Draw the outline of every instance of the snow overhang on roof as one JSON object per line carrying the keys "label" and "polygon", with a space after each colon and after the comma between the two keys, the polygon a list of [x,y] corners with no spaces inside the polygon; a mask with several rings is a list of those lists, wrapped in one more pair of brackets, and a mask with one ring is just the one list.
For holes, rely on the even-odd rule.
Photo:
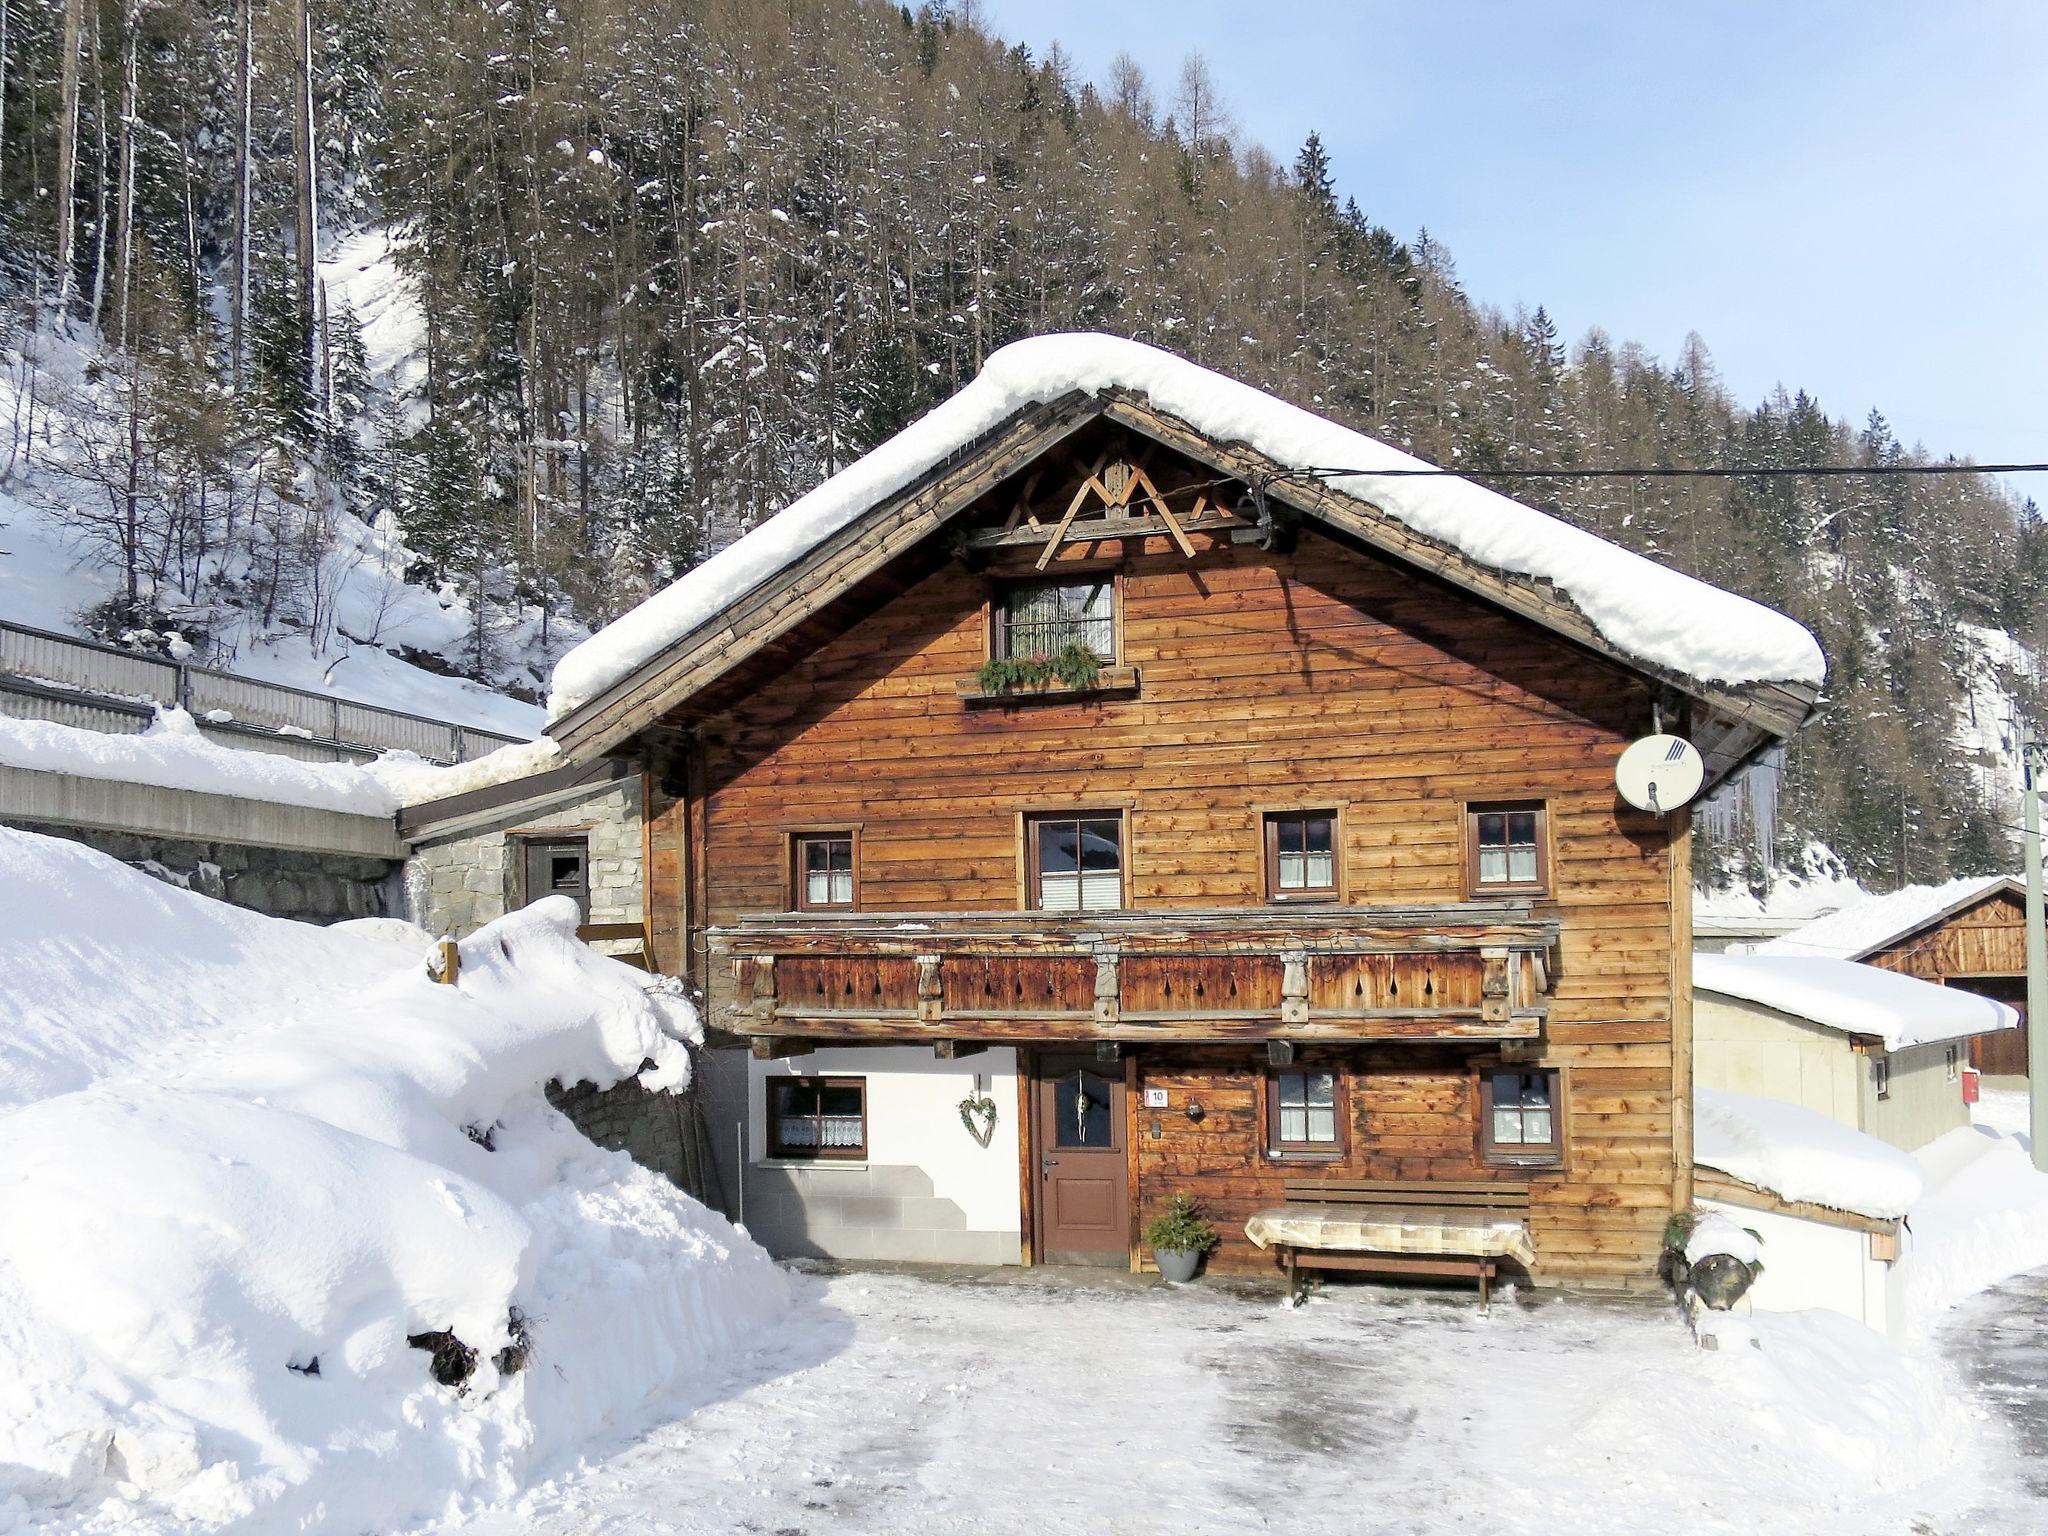
{"label": "snow overhang on roof", "polygon": [[1815,919],[1756,948],[1759,955],[1807,956],[1859,960],[1892,946],[2003,891],[2023,898],[2024,885],[2015,877],[1994,875],[1963,877],[1937,885],[1915,885],[1868,899]]}
{"label": "snow overhang on roof", "polygon": [[1698,953],[1694,957],[1694,990],[1750,1002],[1853,1036],[1880,1040],[1887,1051],[1949,1041],[2014,1027],[2020,1018],[2012,1007],[1969,992],[1849,960],[1809,956]]}
{"label": "snow overhang on roof", "polygon": [[[1489,595],[1582,642],[1754,725],[1758,743],[1797,728],[1825,676],[1825,660],[1811,632],[1779,612],[1697,580],[1465,479],[1401,474],[1431,468],[1423,461],[1253,388],[1141,343],[1094,333],[1034,337],[999,350],[972,383],[885,443],[566,654],[555,669],[549,705],[552,734],[578,756],[607,747],[645,719],[647,703],[671,708],[736,661],[717,657],[666,687],[647,675],[655,664],[712,644],[731,653],[735,616],[864,521],[926,491],[971,452],[1001,457],[1005,476],[1097,416],[1107,415],[1141,430],[1165,417],[1218,449],[1230,472],[1263,481],[1267,495],[1332,522],[1372,519],[1454,584],[1485,573],[1495,582]],[[924,510],[942,517],[963,509],[963,501]],[[1024,425],[1035,426],[1036,439],[1013,440]]]}

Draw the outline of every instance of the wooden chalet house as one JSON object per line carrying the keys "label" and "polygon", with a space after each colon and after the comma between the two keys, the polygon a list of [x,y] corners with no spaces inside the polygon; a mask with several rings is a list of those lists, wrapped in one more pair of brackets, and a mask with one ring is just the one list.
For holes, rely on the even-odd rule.
{"label": "wooden chalet house", "polygon": [[1818,647],[1791,620],[1640,558],[1240,384],[1134,342],[1060,335],[1005,348],[970,388],[569,655],[557,673],[553,733],[571,762],[623,756],[644,771],[650,949],[655,964],[703,986],[713,1027],[743,1049],[707,1053],[729,1204],[774,1251],[878,1258],[1146,1263],[1137,1234],[1173,1194],[1195,1195],[1226,1235],[1216,1267],[1271,1267],[1240,1229],[1301,1180],[1494,1181],[1525,1196],[1537,1280],[1648,1282],[1667,1214],[1689,1202],[1689,816],[1629,811],[1613,788],[1617,754],[1658,722],[1696,742],[1716,783],[1803,722],[1823,674]]}

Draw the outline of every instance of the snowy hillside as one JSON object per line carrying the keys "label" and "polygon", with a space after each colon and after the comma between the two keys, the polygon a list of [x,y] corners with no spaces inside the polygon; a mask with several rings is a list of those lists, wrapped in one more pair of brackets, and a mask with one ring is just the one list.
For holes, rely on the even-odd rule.
{"label": "snowy hillside", "polygon": [[550,900],[491,924],[463,943],[459,985],[439,985],[426,975],[424,935],[397,922],[316,930],[243,912],[167,887],[73,844],[0,829],[0,1326],[0,1531],[26,1520],[44,1529],[385,1531],[512,1495],[584,1448],[645,1423],[785,1311],[789,1283],[753,1242],[656,1175],[587,1141],[542,1098],[546,1081],[639,1079],[655,1090],[687,1081],[694,1014],[666,985],[594,954],[573,938],[574,906]]}
{"label": "snowy hillside", "polygon": [[[421,585],[422,562],[388,513],[362,492],[339,504],[336,489],[303,465],[279,465],[269,450],[216,466],[218,509],[212,516],[191,510],[188,486],[145,499],[135,532],[124,527],[126,486],[107,457],[108,422],[120,412],[125,381],[80,326],[70,337],[53,328],[16,339],[21,355],[0,372],[0,421],[14,424],[0,463],[0,619],[63,633],[84,633],[192,658],[252,677],[513,735],[535,736],[543,723],[537,700],[556,656],[584,632],[558,614],[547,621],[522,604],[488,615],[487,686],[452,673],[476,670],[478,616],[471,596],[452,579]],[[367,462],[418,417],[424,338],[416,288],[398,268],[388,232],[377,228],[336,239],[321,265],[333,302],[358,319],[364,376],[351,430]],[[109,626],[101,607],[124,595],[129,563],[141,567],[140,604],[164,622]]]}

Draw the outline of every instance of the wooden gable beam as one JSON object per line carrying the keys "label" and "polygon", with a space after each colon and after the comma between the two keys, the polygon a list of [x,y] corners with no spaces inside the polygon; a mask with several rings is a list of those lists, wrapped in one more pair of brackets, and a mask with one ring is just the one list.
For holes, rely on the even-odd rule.
{"label": "wooden gable beam", "polygon": [[1022,412],[992,432],[976,451],[964,452],[899,495],[884,514],[858,517],[789,566],[763,580],[750,593],[551,726],[550,732],[569,761],[592,757],[647,728],[739,662],[755,654],[845,590],[912,549],[996,485],[1101,417],[1101,401],[1077,391]]}
{"label": "wooden gable beam", "polygon": [[1288,467],[1243,444],[1218,442],[1183,420],[1159,410],[1142,398],[1112,389],[1101,396],[1107,418],[1232,477],[1263,486],[1266,496],[1288,503],[1381,552],[1559,634],[1628,671],[1663,681],[1734,719],[1758,722],[1773,736],[1789,736],[1805,721],[1818,690],[1773,683],[1755,685],[1736,691],[1706,687],[1675,672],[1624,652],[1610,641],[1551,584],[1517,579],[1475,561],[1449,544],[1420,533],[1366,499],[1294,474]]}

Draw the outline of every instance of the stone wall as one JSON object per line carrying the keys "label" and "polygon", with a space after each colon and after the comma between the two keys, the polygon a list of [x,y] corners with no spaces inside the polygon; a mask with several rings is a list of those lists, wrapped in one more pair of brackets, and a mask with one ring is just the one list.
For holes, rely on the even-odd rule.
{"label": "stone wall", "polygon": [[257,847],[224,842],[183,841],[145,834],[11,821],[3,824],[79,842],[164,881],[266,915],[320,924],[355,918],[399,915],[401,900],[397,862],[373,857]]}
{"label": "stone wall", "polygon": [[724,1207],[716,1171],[707,1156],[701,1110],[693,1090],[679,1095],[650,1091],[630,1078],[605,1091],[585,1082],[566,1089],[551,1083],[546,1090],[549,1102],[571,1120],[583,1134],[598,1145],[628,1153],[636,1162],[671,1179],[681,1189],[714,1208]]}
{"label": "stone wall", "polygon": [[589,845],[590,923],[636,923],[643,920],[641,793],[637,777],[601,785],[580,797],[540,808],[515,808],[497,822],[417,843],[405,872],[409,916],[434,933],[464,936],[522,903],[521,839],[526,833],[581,832]]}

